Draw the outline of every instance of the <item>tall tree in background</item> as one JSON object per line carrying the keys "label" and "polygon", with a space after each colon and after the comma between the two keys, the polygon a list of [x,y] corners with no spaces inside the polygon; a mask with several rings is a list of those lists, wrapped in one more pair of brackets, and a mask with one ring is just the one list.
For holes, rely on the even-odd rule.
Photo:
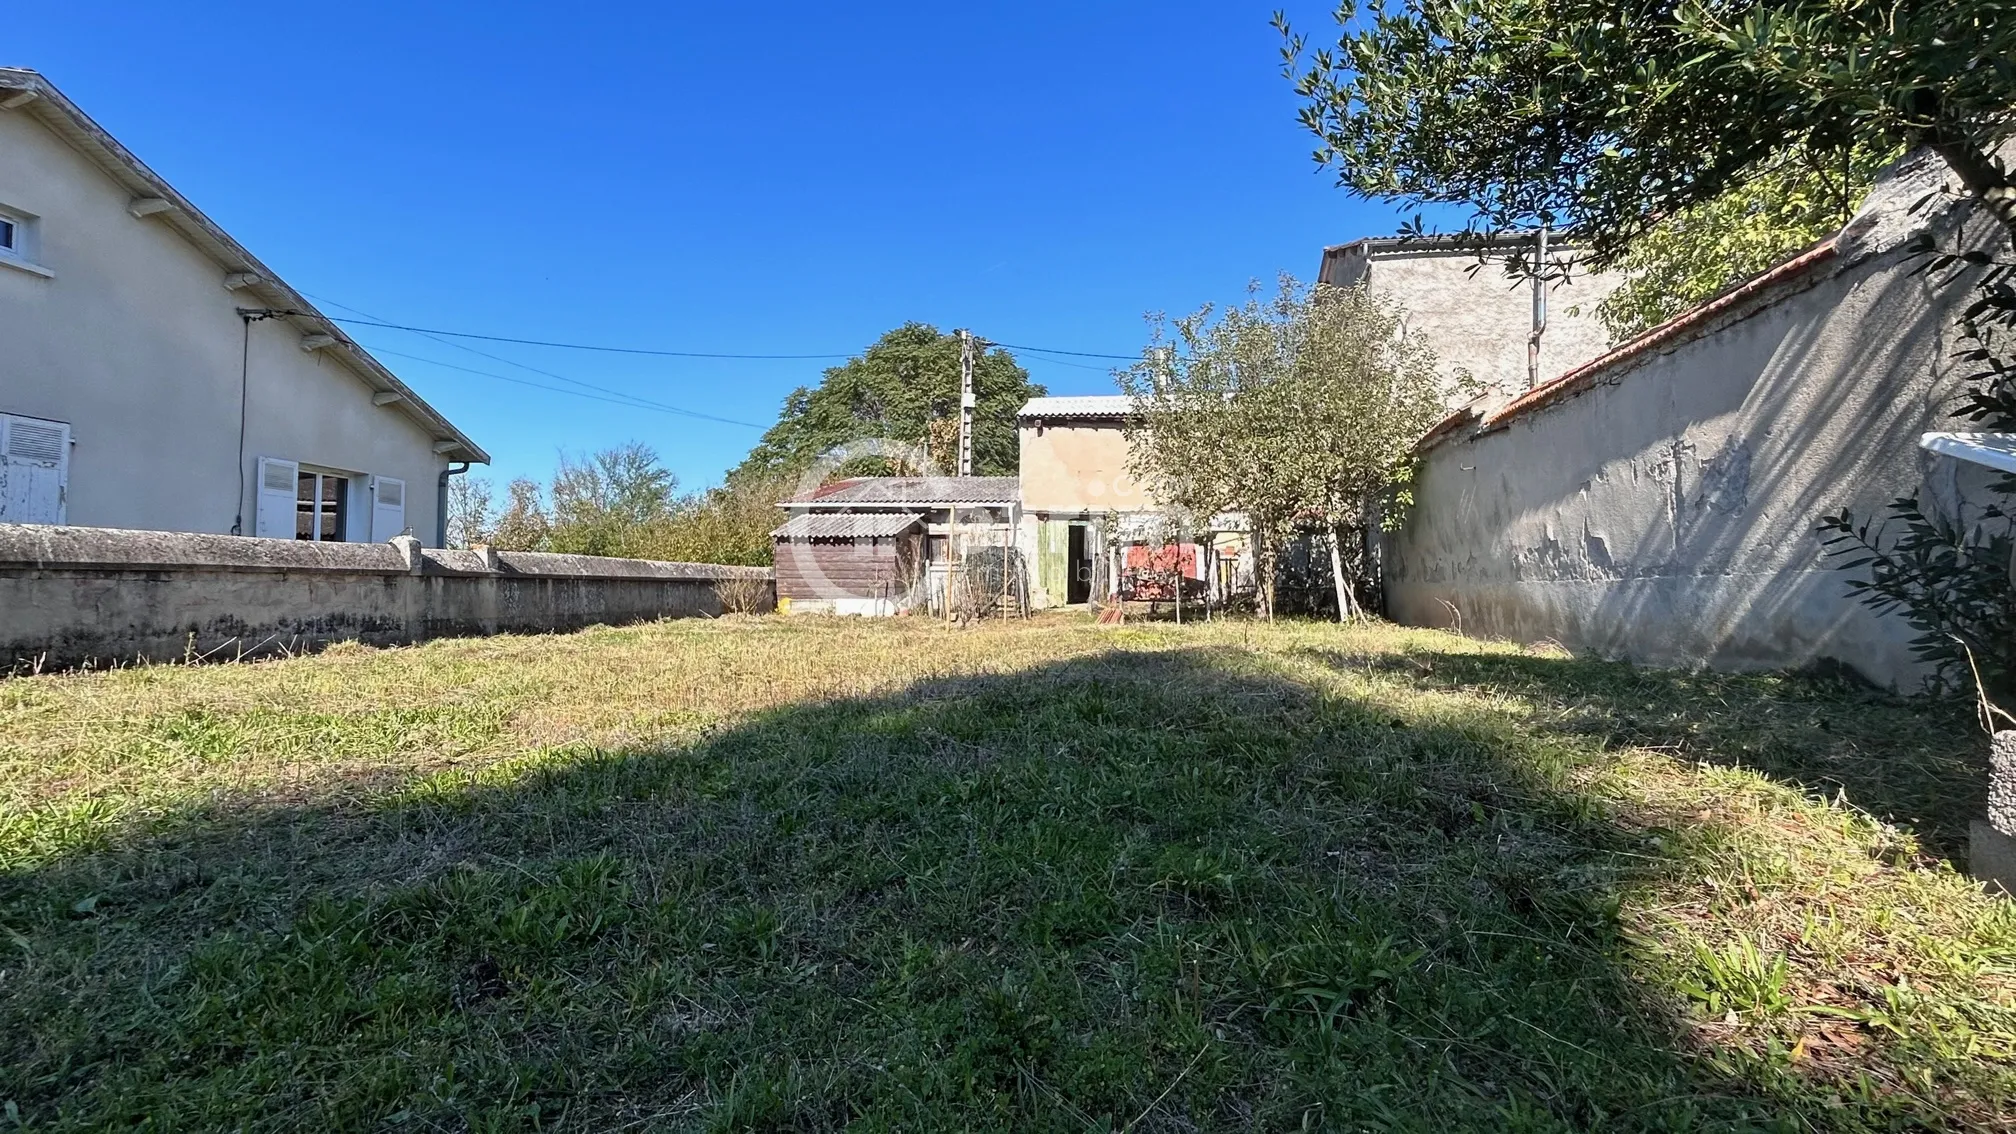
{"label": "tall tree in background", "polygon": [[1321,141],[1314,155],[1356,193],[1422,204],[1457,204],[1472,210],[1474,227],[1495,230],[1545,225],[1576,228],[1601,263],[1610,263],[1656,223],[1775,172],[1796,168],[1842,170],[1856,153],[1885,154],[1920,143],[1935,148],[2005,224],[2016,230],[2016,189],[1992,153],[2010,132],[2016,96],[2016,10],[2005,0],[1875,3],[1864,0],[1644,0],[1624,4],[1577,0],[1377,0],[1363,9],[1348,0],[1336,12],[1344,31],[1334,46],[1305,59],[1307,42],[1277,13],[1286,67],[1306,101],[1300,119]]}
{"label": "tall tree in background", "polygon": [[[730,475],[730,482],[799,473],[831,450],[857,440],[888,439],[923,446],[941,471],[956,471],[960,386],[960,347],[958,337],[914,321],[887,333],[861,355],[826,371],[818,387],[798,387],[786,399],[778,420]],[[1023,402],[1045,393],[1007,351],[995,347],[979,355],[975,367],[974,472],[979,475],[1014,475],[1019,462],[1016,416]],[[915,471],[872,463],[841,470],[853,475]]]}
{"label": "tall tree in background", "polygon": [[1284,275],[1274,296],[1220,311],[1209,306],[1159,325],[1142,361],[1121,375],[1122,386],[1137,408],[1129,428],[1130,470],[1160,501],[1196,517],[1237,509],[1250,517],[1265,609],[1271,615],[1273,565],[1281,545],[1297,530],[1317,529],[1328,541],[1340,620],[1359,614],[1354,592],[1363,541],[1354,539],[1395,495],[1403,495],[1412,470],[1413,445],[1445,412],[1437,358],[1422,333],[1406,333],[1400,309],[1360,288],[1303,287]]}
{"label": "tall tree in background", "polygon": [[546,551],[551,525],[544,508],[540,486],[530,478],[520,477],[512,480],[507,487],[507,503],[490,535],[492,545],[503,550]]}
{"label": "tall tree in background", "polygon": [[467,549],[477,544],[491,542],[496,527],[495,506],[492,484],[487,478],[475,475],[463,475],[448,479],[448,494],[447,539],[449,548]]}
{"label": "tall tree in background", "polygon": [[[753,477],[694,494],[679,494],[674,474],[663,468],[651,447],[632,441],[582,458],[563,456],[548,487],[522,477],[509,484],[509,502],[493,523],[477,519],[466,531],[486,538],[500,550],[554,552],[690,562],[762,566],[771,563],[771,531],[781,520],[775,504],[791,490],[791,481]],[[470,516],[485,517],[490,506],[488,483],[478,482],[474,489],[483,507],[468,506]]]}
{"label": "tall tree in background", "polygon": [[679,502],[676,477],[660,465],[655,451],[639,441],[599,452],[584,460],[562,456],[549,492],[551,524],[549,548],[554,552],[625,557],[651,557],[651,531],[671,519]]}

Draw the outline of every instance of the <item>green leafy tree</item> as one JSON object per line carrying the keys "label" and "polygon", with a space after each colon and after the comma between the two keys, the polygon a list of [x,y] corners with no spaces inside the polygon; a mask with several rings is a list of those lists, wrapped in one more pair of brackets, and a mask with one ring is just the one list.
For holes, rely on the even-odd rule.
{"label": "green leafy tree", "polygon": [[547,542],[551,551],[566,553],[627,557],[648,556],[652,530],[670,521],[679,502],[676,478],[659,464],[655,451],[638,441],[598,452],[584,461],[563,456],[549,490],[551,527]]}
{"label": "green leafy tree", "polygon": [[1404,505],[1416,440],[1444,414],[1443,379],[1425,335],[1406,332],[1401,309],[1359,288],[1303,287],[1285,275],[1271,299],[1254,294],[1241,306],[1219,310],[1208,305],[1187,316],[1160,322],[1142,361],[1122,374],[1121,384],[1138,409],[1129,427],[1130,471],[1180,514],[1202,517],[1229,510],[1244,511],[1252,524],[1266,611],[1273,611],[1272,583],[1277,553],[1296,530],[1313,530],[1327,537],[1340,620],[1360,613],[1354,590],[1362,576],[1357,535],[1390,504]]}
{"label": "green leafy tree", "polygon": [[1633,242],[1616,263],[1624,281],[1596,305],[1595,312],[1615,341],[1626,339],[1676,316],[1740,282],[1766,271],[1842,227],[1850,218],[1882,162],[1859,157],[1837,172],[1794,163],[1765,173],[1714,198],[1686,208],[1654,226]]}
{"label": "green leafy tree", "polygon": [[1663,0],[1623,4],[1576,0],[1376,0],[1362,9],[1349,0],[1336,11],[1343,30],[1334,46],[1313,52],[1278,12],[1285,68],[1305,100],[1300,120],[1321,140],[1314,157],[1356,193],[1423,204],[1455,204],[1471,209],[1473,226],[1489,230],[1540,225],[1574,226],[1602,264],[1611,262],[1656,223],[1775,171],[1798,166],[1839,170],[1857,153],[1883,154],[1921,143],[1935,148],[2006,224],[2016,229],[2016,189],[1992,153],[2010,132],[2016,93],[2016,16],[2002,0],[1876,3],[1859,0]]}
{"label": "green leafy tree", "polygon": [[[522,477],[509,484],[507,505],[494,521],[480,520],[493,546],[503,550],[543,551],[677,561],[762,566],[771,563],[771,531],[782,519],[775,505],[796,486],[790,477],[747,477],[704,492],[679,494],[676,480],[647,445],[633,441],[583,458],[563,458],[548,487]],[[488,517],[488,485],[482,485],[482,517]]]}
{"label": "green leafy tree", "polygon": [[494,515],[495,505],[491,482],[486,478],[474,475],[452,477],[448,483],[448,507],[447,526],[448,546],[465,550],[477,544],[492,542],[498,518]]}
{"label": "green leafy tree", "polygon": [[520,477],[512,480],[507,487],[507,503],[490,534],[492,545],[501,550],[546,551],[551,530],[550,520],[546,513],[540,484],[528,478]]}
{"label": "green leafy tree", "polygon": [[[730,480],[759,479],[802,472],[831,450],[859,440],[886,439],[923,446],[933,463],[946,472],[957,468],[956,442],[961,380],[959,339],[914,321],[886,333],[861,355],[827,371],[817,387],[800,387],[787,396],[778,420],[730,475]],[[977,354],[975,372],[974,472],[979,475],[1014,475],[1020,463],[1016,413],[1028,399],[1045,393],[1005,349],[991,348]],[[840,476],[915,472],[878,458],[841,467]]]}
{"label": "green leafy tree", "polygon": [[773,542],[770,534],[785,518],[776,503],[792,494],[797,482],[791,477],[755,477],[735,480],[683,500],[670,522],[664,525],[650,545],[652,557],[675,561],[757,566],[772,564]]}

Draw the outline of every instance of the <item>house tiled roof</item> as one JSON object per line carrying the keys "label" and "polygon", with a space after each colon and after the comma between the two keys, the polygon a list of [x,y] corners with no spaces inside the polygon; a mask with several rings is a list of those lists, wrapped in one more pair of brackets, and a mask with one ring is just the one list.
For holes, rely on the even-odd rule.
{"label": "house tiled roof", "polygon": [[775,539],[821,539],[884,538],[899,535],[916,527],[921,521],[919,514],[904,512],[873,512],[869,513],[803,513],[796,515],[771,533]]}
{"label": "house tiled roof", "polygon": [[860,477],[824,485],[807,496],[783,502],[782,506],[793,509],[842,507],[987,505],[1016,503],[1019,499],[1019,477]]}
{"label": "house tiled roof", "polygon": [[1019,417],[1063,418],[1068,417],[1124,417],[1132,413],[1132,399],[1124,395],[1038,397],[1030,400],[1019,411]]}

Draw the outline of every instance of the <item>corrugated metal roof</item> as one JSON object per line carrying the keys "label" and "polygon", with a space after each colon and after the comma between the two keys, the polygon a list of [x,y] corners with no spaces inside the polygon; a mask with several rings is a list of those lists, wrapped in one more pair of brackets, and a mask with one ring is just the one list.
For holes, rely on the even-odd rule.
{"label": "corrugated metal roof", "polygon": [[1019,500],[1019,477],[860,477],[824,485],[808,496],[784,502],[786,508],[800,508],[832,506],[1009,504]]}
{"label": "corrugated metal roof", "polygon": [[1125,417],[1132,411],[1132,399],[1124,395],[1096,395],[1092,396],[1072,396],[1040,397],[1029,400],[1019,411],[1020,417]]}
{"label": "corrugated metal roof", "polygon": [[771,533],[773,537],[782,539],[853,538],[879,538],[899,535],[917,526],[922,521],[918,514],[897,512],[874,513],[798,514]]}

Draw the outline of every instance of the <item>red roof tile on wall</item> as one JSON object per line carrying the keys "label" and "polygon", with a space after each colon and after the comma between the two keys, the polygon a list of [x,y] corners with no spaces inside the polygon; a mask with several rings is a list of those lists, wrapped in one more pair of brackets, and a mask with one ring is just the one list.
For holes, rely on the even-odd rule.
{"label": "red roof tile on wall", "polygon": [[[1589,362],[1524,393],[1481,418],[1481,430],[1487,431],[1594,385],[1605,372],[1687,332],[1774,287],[1787,282],[1832,259],[1837,253],[1837,237],[1829,237],[1797,256],[1676,317],[1645,332]],[[1468,409],[1453,414],[1424,438],[1424,444],[1453,430]]]}

